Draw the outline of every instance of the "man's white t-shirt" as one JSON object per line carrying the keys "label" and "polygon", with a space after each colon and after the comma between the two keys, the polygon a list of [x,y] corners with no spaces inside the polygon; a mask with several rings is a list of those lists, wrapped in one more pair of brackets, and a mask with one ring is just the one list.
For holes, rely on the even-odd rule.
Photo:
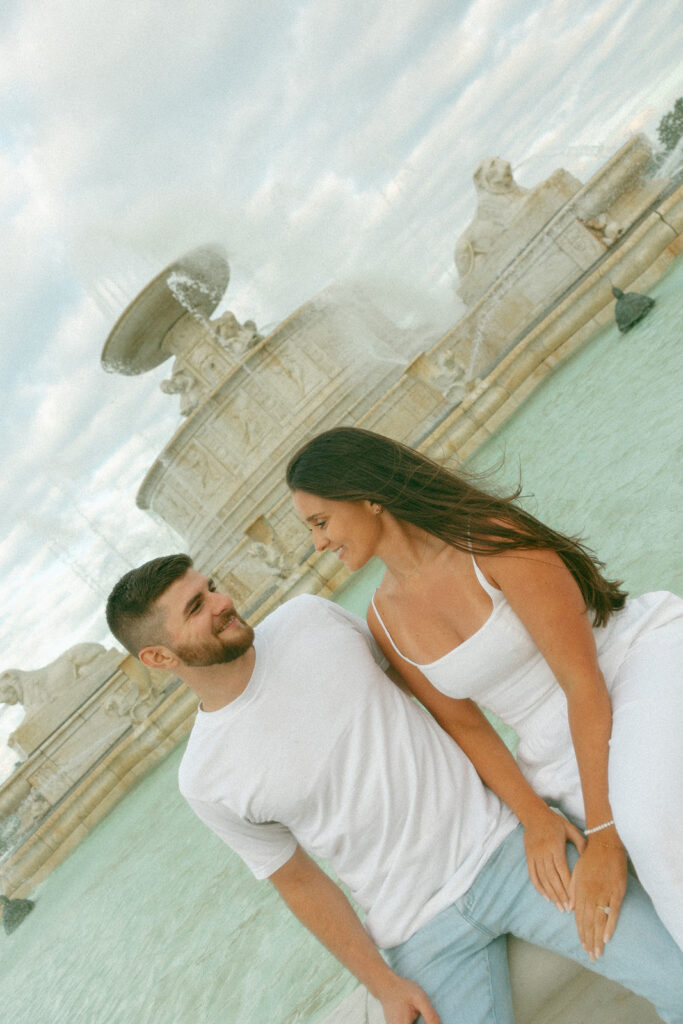
{"label": "man's white t-shirt", "polygon": [[329,862],[365,913],[365,926],[378,947],[388,948],[402,942],[468,889],[481,868],[518,820],[481,781],[469,760],[423,708],[389,681],[379,663],[385,661],[362,620],[329,601],[306,594],[285,603],[256,627],[254,672],[246,688],[237,699],[220,710],[209,713],[199,710],[179,771],[180,790],[200,819],[240,855],[257,878],[267,878],[290,859],[299,843],[308,852]]}

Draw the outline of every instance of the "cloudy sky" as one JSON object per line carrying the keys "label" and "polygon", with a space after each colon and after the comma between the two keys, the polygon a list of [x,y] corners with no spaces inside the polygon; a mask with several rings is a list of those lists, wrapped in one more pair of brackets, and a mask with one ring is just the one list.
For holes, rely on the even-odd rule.
{"label": "cloudy sky", "polygon": [[[409,283],[418,301],[442,309],[452,303],[454,242],[474,211],[472,171],[483,155],[500,155],[510,160],[521,185],[532,186],[562,165],[584,181],[631,134],[642,129],[654,140],[657,122],[683,90],[680,62],[683,42],[679,0],[392,0],[280,0],[3,0],[0,10],[0,218],[2,414],[0,496],[0,668],[40,666],[78,640],[109,641],[101,607],[112,582],[132,564],[178,546],[176,538],[135,508],[135,493],[146,470],[179,423],[177,400],[158,391],[168,366],[137,378],[105,374],[98,360],[116,317],[147,281],[180,253],[211,240],[225,245],[233,276],[223,308],[271,326],[332,281],[380,280],[402,294]],[[16,720],[0,707],[0,730]]]}

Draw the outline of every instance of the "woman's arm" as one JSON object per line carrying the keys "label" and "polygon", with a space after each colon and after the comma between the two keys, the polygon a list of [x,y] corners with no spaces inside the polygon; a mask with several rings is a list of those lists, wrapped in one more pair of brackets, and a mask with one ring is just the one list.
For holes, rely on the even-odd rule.
{"label": "woman's arm", "polygon": [[[570,729],[578,764],[588,829],[612,820],[608,791],[608,757],[611,728],[611,703],[599,665],[590,618],[577,583],[558,555],[549,550],[522,550],[477,558],[478,564],[491,583],[502,590],[508,602],[525,625],[566,696]],[[592,836],[575,870],[572,888],[579,934],[587,952],[595,957],[601,954],[605,941],[614,931],[626,884],[626,855],[613,826]],[[611,909],[608,918],[600,908],[606,906]]]}
{"label": "woman's arm", "polygon": [[525,845],[530,876],[537,890],[561,910],[570,909],[570,874],[565,857],[565,842],[572,841],[581,852],[585,846],[585,839],[576,827],[551,809],[535,792],[523,775],[514,758],[496,731],[473,701],[451,698],[436,690],[419,670],[402,659],[388,642],[371,607],[368,611],[368,622],[373,635],[391,663],[390,676],[396,682],[398,678],[431,713],[439,724],[455,741],[471,761],[483,782],[511,808],[525,828]]}

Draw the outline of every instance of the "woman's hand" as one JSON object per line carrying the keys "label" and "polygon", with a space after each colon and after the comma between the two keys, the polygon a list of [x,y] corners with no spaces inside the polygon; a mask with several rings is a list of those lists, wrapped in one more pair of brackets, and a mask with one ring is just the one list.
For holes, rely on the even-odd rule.
{"label": "woman's hand", "polygon": [[558,910],[572,910],[572,899],[570,887],[571,875],[567,862],[565,846],[567,841],[572,841],[581,855],[586,846],[586,841],[581,831],[561,815],[547,808],[545,812],[534,816],[533,820],[525,822],[524,841],[529,875],[536,889],[547,899],[555,903]]}
{"label": "woman's hand", "polygon": [[610,939],[616,929],[617,921],[627,884],[627,857],[624,849],[616,840],[614,846],[594,841],[589,841],[572,874],[570,892],[574,907],[578,934],[583,947],[592,962],[602,954],[605,943]]}

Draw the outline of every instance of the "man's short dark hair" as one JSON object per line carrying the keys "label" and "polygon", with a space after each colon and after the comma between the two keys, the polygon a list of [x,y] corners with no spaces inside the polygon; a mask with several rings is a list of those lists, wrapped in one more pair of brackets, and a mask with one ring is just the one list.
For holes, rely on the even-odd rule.
{"label": "man's short dark hair", "polygon": [[163,614],[153,605],[171,584],[184,575],[193,564],[192,558],[186,554],[175,554],[155,558],[128,572],[116,583],[109,596],[106,607],[106,617],[111,632],[128,651],[137,657],[143,648],[151,645],[168,643]]}

